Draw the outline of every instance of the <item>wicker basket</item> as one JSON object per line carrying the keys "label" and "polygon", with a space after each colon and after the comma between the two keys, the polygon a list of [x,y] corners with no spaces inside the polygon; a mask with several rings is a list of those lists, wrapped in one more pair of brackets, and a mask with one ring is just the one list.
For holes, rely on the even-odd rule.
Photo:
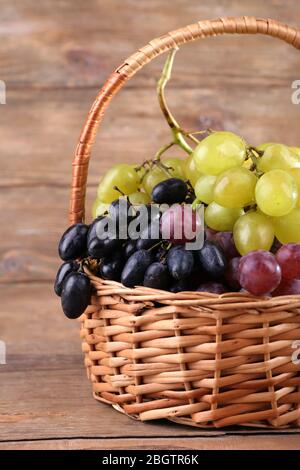
{"label": "wicker basket", "polygon": [[[129,289],[116,282],[103,280],[88,273],[95,289],[91,304],[81,318],[81,335],[88,376],[92,383],[94,397],[137,419],[146,420],[167,418],[180,423],[202,427],[223,427],[233,425],[277,428],[300,425],[300,365],[292,361],[293,343],[300,338],[300,296],[288,296],[269,299],[256,298],[239,292],[219,295],[191,292],[173,293],[141,287]],[[158,55],[186,42],[226,33],[255,34],[259,33],[279,38],[300,49],[300,30],[271,20],[248,17],[238,17],[199,22],[165,35],[152,41],[124,62],[108,79],[93,104],[82,132],[73,163],[73,179],[69,222],[74,223],[84,219],[84,205],[89,158],[98,126],[111,99],[134,74]]]}

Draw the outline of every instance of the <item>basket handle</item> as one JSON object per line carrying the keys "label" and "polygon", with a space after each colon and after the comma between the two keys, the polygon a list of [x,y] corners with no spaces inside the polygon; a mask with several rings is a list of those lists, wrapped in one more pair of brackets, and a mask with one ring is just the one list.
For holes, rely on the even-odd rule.
{"label": "basket handle", "polygon": [[73,161],[73,171],[70,204],[69,220],[71,224],[83,221],[89,159],[98,128],[107,107],[113,97],[132,76],[157,56],[184,43],[212,36],[224,34],[265,34],[280,39],[300,50],[300,29],[292,27],[277,21],[269,19],[263,19],[243,16],[245,17],[231,17],[202,21],[171,32],[152,41],[132,55],[119,67],[113,73],[108,79],[97,96],[90,110],[85,124],[82,130]]}

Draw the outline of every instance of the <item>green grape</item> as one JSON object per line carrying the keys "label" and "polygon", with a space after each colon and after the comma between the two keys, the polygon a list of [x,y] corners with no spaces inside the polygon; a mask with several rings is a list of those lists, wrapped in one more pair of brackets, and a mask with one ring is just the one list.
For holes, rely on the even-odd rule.
{"label": "green grape", "polygon": [[255,196],[258,207],[264,213],[270,216],[280,217],[286,215],[294,209],[297,203],[298,197],[298,192],[295,179],[285,171],[281,170],[273,170],[264,174],[258,181],[255,191]]}
{"label": "green grape", "polygon": [[283,244],[292,243],[300,243],[300,208],[296,208],[288,214],[282,217],[277,217],[273,219],[274,223],[275,231],[275,235],[279,241]]}
{"label": "green grape", "polygon": [[254,200],[255,188],[257,181],[257,177],[249,170],[243,167],[236,167],[228,170],[218,176],[214,187],[213,198],[218,204],[228,208],[238,208],[247,206]]}
{"label": "green grape", "polygon": [[202,174],[196,167],[193,155],[190,155],[189,157],[184,160],[184,173],[187,180],[189,180],[193,187],[195,187],[197,181]]}
{"label": "green grape", "polygon": [[292,152],[300,157],[300,148],[298,147],[290,147],[290,149]]}
{"label": "green grape", "polygon": [[169,168],[168,170],[172,177],[178,178],[183,180],[187,179],[185,178],[184,169],[184,160],[181,159],[176,157],[171,157],[163,161],[164,165]]}
{"label": "green grape", "polygon": [[269,147],[275,145],[279,145],[279,144],[272,142],[267,142],[269,143],[264,143],[257,146],[256,149],[263,152]]}
{"label": "green grape", "polygon": [[149,195],[144,192],[143,192],[138,191],[133,193],[128,196],[129,202],[134,205],[140,205],[147,204],[151,202],[151,197],[150,199]]}
{"label": "green grape", "polygon": [[142,186],[146,193],[150,196],[154,187],[159,183],[167,179],[171,178],[171,176],[168,176],[167,172],[163,171],[160,167],[156,166],[155,166],[147,172],[146,173],[144,177],[142,182]]}
{"label": "green grape", "polygon": [[138,176],[140,181],[141,182],[146,172],[146,168],[145,167],[138,164],[129,165],[132,166],[130,167],[134,169]]}
{"label": "green grape", "polygon": [[274,144],[267,147],[264,151],[263,156],[259,159],[258,168],[261,171],[265,173],[275,169],[286,170],[293,167],[300,168],[300,158],[297,154],[292,152],[290,148],[284,145],[280,144]]}
{"label": "green grape", "polygon": [[110,203],[119,198],[120,196],[120,192],[113,188],[117,187],[120,191],[126,195],[134,192],[138,189],[139,185],[139,177],[132,165],[122,164],[117,164],[112,167],[104,176],[100,182],[98,188],[97,194],[97,198],[106,203]]}
{"label": "green grape", "polygon": [[196,166],[201,173],[212,175],[217,175],[233,167],[240,166],[245,162],[247,151],[246,144],[242,138],[230,132],[214,132],[199,143],[193,153]]}
{"label": "green grape", "polygon": [[213,196],[214,192],[214,186],[217,178],[216,176],[208,175],[203,175],[198,179],[196,184],[195,187],[195,192],[196,198],[200,201],[206,203],[204,204],[209,204],[213,202],[214,198]]}
{"label": "green grape", "polygon": [[243,215],[244,211],[240,208],[236,208],[232,209],[223,207],[214,202],[208,205],[205,211],[204,217],[206,225],[210,228],[217,231],[232,231],[233,228],[236,221]]}
{"label": "green grape", "polygon": [[237,249],[242,256],[252,251],[261,250],[270,250],[274,240],[274,227],[271,219],[261,213],[253,211],[247,213],[238,219],[234,226],[233,232],[234,240]]}
{"label": "green grape", "polygon": [[94,202],[92,208],[92,215],[93,219],[94,219],[102,215],[109,210],[109,204],[103,202],[97,198]]}
{"label": "green grape", "polygon": [[298,192],[298,197],[296,207],[300,207],[300,168],[293,168],[288,170],[287,169],[287,173],[289,173],[294,179],[296,183]]}

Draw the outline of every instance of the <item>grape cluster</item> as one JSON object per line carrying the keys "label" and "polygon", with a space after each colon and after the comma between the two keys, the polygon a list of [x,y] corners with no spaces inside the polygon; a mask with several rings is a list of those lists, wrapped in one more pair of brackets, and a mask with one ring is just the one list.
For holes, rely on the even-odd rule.
{"label": "grape cluster", "polygon": [[[59,244],[59,255],[64,262],[58,272],[55,284],[55,291],[61,298],[63,310],[68,318],[75,318],[82,314],[92,298],[90,280],[83,270],[85,265],[95,274],[103,279],[117,281],[130,288],[140,285],[151,288],[166,290],[174,293],[190,290],[220,294],[232,291],[248,292],[256,296],[300,294],[300,150],[277,144],[265,144],[252,150],[240,137],[228,132],[213,132],[203,139],[187,159],[171,158],[163,161],[149,161],[142,165],[116,165],[107,172],[100,182],[96,200],[93,207],[94,220],[89,226],[81,223],[69,227],[63,235]],[[147,222],[137,237],[131,234],[130,228],[138,219],[143,208],[146,212]],[[204,244],[199,249],[189,248],[187,243],[193,241],[200,231],[204,231]],[[203,223],[196,209],[202,203],[205,209]],[[161,204],[169,207],[161,212]]]}

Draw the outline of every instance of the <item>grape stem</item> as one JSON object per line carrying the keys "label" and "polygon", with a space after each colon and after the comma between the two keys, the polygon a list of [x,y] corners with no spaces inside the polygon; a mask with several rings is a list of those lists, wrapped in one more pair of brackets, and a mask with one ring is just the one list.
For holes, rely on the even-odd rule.
{"label": "grape stem", "polygon": [[173,136],[173,144],[179,145],[186,153],[190,154],[194,151],[186,141],[181,128],[176,120],[172,114],[167,104],[165,96],[165,88],[167,84],[171,77],[171,73],[174,61],[174,58],[178,48],[174,48],[169,53],[161,74],[160,78],[157,85],[157,91],[160,107],[167,122],[172,132]]}

